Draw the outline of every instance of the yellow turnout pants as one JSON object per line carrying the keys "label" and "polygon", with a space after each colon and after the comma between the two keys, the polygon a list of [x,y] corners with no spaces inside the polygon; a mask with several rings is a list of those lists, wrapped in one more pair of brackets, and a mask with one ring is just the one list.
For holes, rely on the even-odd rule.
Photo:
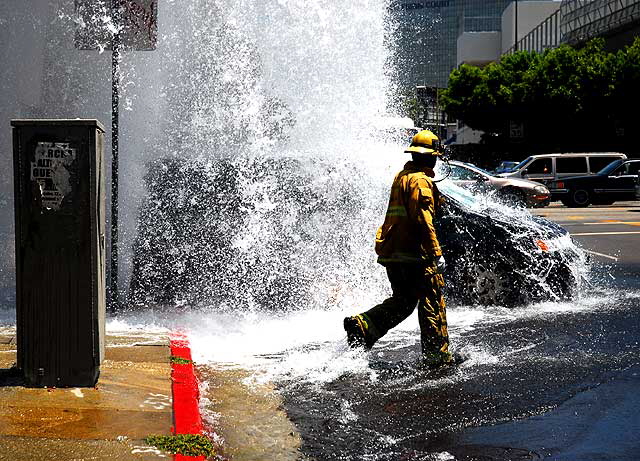
{"label": "yellow turnout pants", "polygon": [[418,264],[389,263],[386,267],[393,294],[386,300],[360,315],[364,325],[367,338],[372,344],[408,317],[417,305],[419,322],[421,333],[422,353],[426,361],[433,364],[446,363],[452,360],[449,350],[449,342],[446,317],[446,307],[442,291],[444,287],[444,282],[442,274],[437,273],[435,267]]}

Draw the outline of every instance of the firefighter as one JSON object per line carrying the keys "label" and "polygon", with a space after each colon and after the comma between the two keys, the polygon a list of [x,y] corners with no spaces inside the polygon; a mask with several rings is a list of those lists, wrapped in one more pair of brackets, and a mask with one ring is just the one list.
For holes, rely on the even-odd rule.
{"label": "firefighter", "polygon": [[371,348],[377,340],[408,317],[417,305],[422,347],[423,360],[429,367],[452,363],[453,359],[449,349],[445,304],[443,296],[445,262],[433,223],[439,217],[442,201],[439,191],[432,179],[437,158],[443,154],[439,138],[427,129],[416,134],[405,152],[411,154],[413,160],[407,163],[394,179],[384,223],[377,231],[375,248],[379,263],[385,266],[392,290],[392,296],[364,313],[345,318],[344,323],[349,346]]}

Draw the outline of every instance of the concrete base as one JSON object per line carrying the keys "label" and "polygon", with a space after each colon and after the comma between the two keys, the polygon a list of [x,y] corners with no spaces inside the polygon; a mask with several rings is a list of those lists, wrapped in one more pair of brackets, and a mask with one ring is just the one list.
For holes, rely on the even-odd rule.
{"label": "concrete base", "polygon": [[13,375],[9,369],[16,361],[15,334],[12,329],[0,329],[0,460],[22,461],[45,460],[147,460],[170,459],[170,456],[144,445],[143,438],[150,434],[169,435],[172,425],[171,380],[170,351],[167,337],[153,343],[143,336],[108,336],[106,354],[96,388],[38,389],[20,387],[20,378]]}

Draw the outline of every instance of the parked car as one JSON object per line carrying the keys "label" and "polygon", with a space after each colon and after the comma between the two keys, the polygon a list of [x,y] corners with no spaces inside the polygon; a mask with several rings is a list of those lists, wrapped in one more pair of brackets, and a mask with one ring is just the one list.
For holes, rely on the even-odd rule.
{"label": "parked car", "polygon": [[560,154],[556,153],[554,154],[534,155],[526,158],[516,166],[509,172],[499,174],[500,177],[521,178],[527,179],[539,182],[548,186],[553,194],[551,183],[565,177],[573,176],[594,174],[598,172],[613,161],[619,159],[627,159],[626,155],[621,153],[578,153]]}
{"label": "parked car", "polygon": [[493,172],[495,174],[509,172],[515,167],[519,164],[519,162],[513,161],[502,161],[499,165]]}
{"label": "parked car", "polygon": [[545,206],[550,202],[550,192],[546,187],[536,182],[522,179],[512,178],[504,178],[496,176],[472,164],[458,161],[449,161],[450,171],[449,178],[459,185],[468,189],[478,191],[495,191],[501,199],[510,204],[532,206],[536,207]]}
{"label": "parked car", "polygon": [[565,178],[554,182],[551,188],[553,197],[561,200],[563,204],[569,207],[586,207],[592,204],[599,204],[608,205],[620,200],[636,200],[637,188],[640,166],[640,160],[626,160],[620,159],[612,162],[595,175],[587,176],[577,176]]}
{"label": "parked car", "polygon": [[582,252],[575,246],[566,230],[554,223],[543,218],[531,215],[527,210],[501,207],[494,202],[487,202],[450,181],[442,181],[438,187],[446,199],[445,212],[436,224],[447,265],[447,295],[450,300],[463,304],[471,304],[513,306],[535,301],[568,299],[575,295],[584,275],[586,267]]}

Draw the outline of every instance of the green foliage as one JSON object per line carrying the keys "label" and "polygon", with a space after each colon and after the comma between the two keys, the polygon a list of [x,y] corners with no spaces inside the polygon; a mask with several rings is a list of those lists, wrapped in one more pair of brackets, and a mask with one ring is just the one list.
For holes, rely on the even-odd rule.
{"label": "green foliage", "polygon": [[176,356],[172,356],[174,355],[170,356],[170,362],[174,364],[187,364],[194,363],[190,360],[186,359]]}
{"label": "green foliage", "polygon": [[411,119],[415,122],[419,121],[422,116],[424,109],[420,101],[417,96],[415,88],[405,88],[398,93],[396,107],[397,107],[399,115],[407,117]]}
{"label": "green foliage", "polygon": [[215,455],[216,451],[210,439],[202,435],[181,434],[168,436],[162,435],[151,435],[145,438],[145,443],[154,446],[163,451],[174,454],[179,454],[187,456],[202,456],[209,457]]}
{"label": "green foliage", "polygon": [[612,66],[614,70],[616,83],[611,90],[611,103],[613,107],[613,114],[614,120],[622,122],[626,124],[625,129],[630,130],[632,128],[632,123],[639,119],[637,113],[640,102],[640,37],[635,39],[634,44],[626,49],[618,52],[613,60]]}
{"label": "green foliage", "polygon": [[499,62],[480,68],[464,65],[450,73],[449,87],[441,94],[441,103],[449,114],[472,128],[484,131],[493,136],[506,136],[510,120],[524,122],[529,136],[548,137],[570,133],[577,137],[613,126],[614,120],[629,120],[632,115],[629,109],[640,103],[640,38],[631,46],[614,53],[604,52],[604,40],[595,39],[579,50],[565,45],[540,53],[521,51],[503,57]]}

